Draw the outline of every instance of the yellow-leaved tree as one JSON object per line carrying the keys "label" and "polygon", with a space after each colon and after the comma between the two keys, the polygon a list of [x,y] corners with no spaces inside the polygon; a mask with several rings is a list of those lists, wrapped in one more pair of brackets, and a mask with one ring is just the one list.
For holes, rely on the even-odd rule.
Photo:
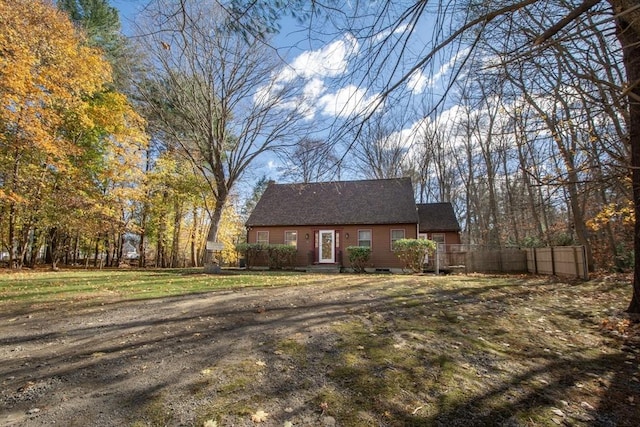
{"label": "yellow-leaved tree", "polygon": [[142,121],[122,95],[108,89],[112,71],[99,50],[88,45],[84,36],[77,31],[66,15],[49,2],[41,0],[0,0],[0,134],[0,241],[12,267],[33,259],[45,242],[50,260],[54,265],[62,248],[68,248],[91,235],[103,233],[126,220],[118,203],[126,204],[116,190],[127,192],[133,187],[130,182],[137,179],[137,152],[146,142]]}

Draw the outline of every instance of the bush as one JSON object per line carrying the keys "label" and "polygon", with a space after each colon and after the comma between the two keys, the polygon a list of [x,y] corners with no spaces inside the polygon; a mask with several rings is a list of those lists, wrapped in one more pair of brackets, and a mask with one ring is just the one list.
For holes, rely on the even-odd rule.
{"label": "bush", "polygon": [[393,249],[394,253],[403,261],[405,270],[409,270],[415,273],[422,272],[425,258],[426,255],[435,252],[437,245],[438,244],[434,241],[423,239],[401,239],[394,242]]}
{"label": "bush", "polygon": [[279,244],[277,245],[267,245],[266,249],[268,257],[268,264],[270,269],[281,269],[285,266],[290,266],[293,264],[293,260],[297,251],[296,247],[292,245]]}
{"label": "bush", "polygon": [[539,238],[534,236],[526,236],[520,243],[521,248],[522,247],[529,248],[538,248],[546,246],[544,242]]}
{"label": "bush", "polygon": [[575,240],[571,234],[565,232],[561,232],[552,237],[552,240],[551,245],[554,246],[571,246],[576,245],[576,244]]}
{"label": "bush", "polygon": [[263,258],[266,260],[270,269],[280,269],[285,266],[293,264],[293,260],[297,251],[296,247],[291,245],[277,244],[240,243],[236,247],[237,251],[244,255],[246,262],[247,269],[254,267],[259,260]]}
{"label": "bush", "polygon": [[263,252],[266,245],[254,243],[241,243],[236,246],[236,250],[244,256],[247,269],[249,269],[253,267],[258,259],[259,255]]}
{"label": "bush", "polygon": [[360,273],[364,273],[369,261],[371,254],[371,248],[368,247],[352,246],[347,247],[347,251],[349,255],[349,261],[351,266],[355,272]]}

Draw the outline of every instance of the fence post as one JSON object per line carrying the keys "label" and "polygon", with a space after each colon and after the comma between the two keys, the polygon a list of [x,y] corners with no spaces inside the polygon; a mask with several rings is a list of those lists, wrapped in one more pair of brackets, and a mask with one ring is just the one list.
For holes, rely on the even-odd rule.
{"label": "fence post", "polygon": [[550,248],[551,261],[552,269],[552,275],[556,275],[556,266],[555,259],[554,248],[552,245]]}
{"label": "fence post", "polygon": [[586,248],[583,244],[582,249],[583,263],[584,275],[584,279],[587,280],[589,279],[589,272],[588,267],[589,269],[588,262]]}

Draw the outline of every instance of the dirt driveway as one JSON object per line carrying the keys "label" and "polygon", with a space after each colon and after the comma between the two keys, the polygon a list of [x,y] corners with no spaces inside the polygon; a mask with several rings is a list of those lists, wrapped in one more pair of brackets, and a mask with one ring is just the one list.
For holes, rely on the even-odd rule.
{"label": "dirt driveway", "polygon": [[[378,297],[364,289],[338,288],[317,285],[274,289],[229,291],[140,302],[123,302],[75,311],[72,307],[48,309],[12,317],[2,316],[0,357],[0,375],[3,390],[0,402],[0,425],[31,425],[100,426],[161,424],[164,419],[172,425],[194,425],[199,415],[196,410],[213,397],[193,389],[201,382],[213,383],[224,380],[238,369],[255,371],[257,376],[265,376],[263,366],[282,374],[278,381],[266,382],[259,392],[271,397],[263,409],[269,415],[269,424],[282,425],[288,420],[309,425],[332,424],[332,419],[321,415],[302,393],[286,391],[286,377],[296,377],[296,372],[289,369],[287,358],[273,344],[289,339],[315,347],[318,352],[331,351],[332,337],[331,324],[345,318],[353,310],[371,303]],[[154,408],[154,399],[164,398],[163,407]],[[258,392],[247,385],[247,392]],[[300,379],[292,378],[290,383],[298,383]],[[254,425],[250,417],[245,424]],[[233,425],[242,425],[239,418]]]}
{"label": "dirt driveway", "polygon": [[[97,306],[82,304],[42,308],[23,313],[0,313],[0,426],[162,426],[210,426],[469,425],[521,425],[633,425],[640,420],[638,374],[638,349],[603,335],[593,323],[600,317],[589,306],[581,313],[566,308],[566,321],[546,325],[557,315],[549,311],[536,312],[536,303],[558,295],[565,287],[546,283],[513,293],[512,287],[496,286],[490,293],[473,289],[453,292],[425,291],[425,283],[416,282],[400,300],[394,281],[377,280],[375,286],[343,280],[339,286],[329,283],[266,289],[244,289],[141,301],[114,302]],[[348,422],[333,415],[332,382],[341,379],[352,391],[352,403],[377,382],[408,372],[414,375],[413,383],[398,388],[398,398],[405,401],[402,418],[385,409],[377,419],[364,412]],[[337,354],[343,341],[339,328],[356,320],[363,341],[351,353]],[[528,348],[518,348],[521,337],[508,337],[508,323],[521,322],[535,328]],[[417,316],[438,320],[432,337],[448,335],[448,339],[429,339],[410,322]],[[446,386],[410,396],[408,389],[421,378]],[[458,381],[488,392],[480,399],[466,399],[465,391],[452,388]],[[616,402],[602,413],[590,396],[603,390]],[[483,325],[469,331],[483,315],[496,316],[495,330]],[[508,414],[517,411],[531,411],[531,423],[522,423]],[[502,350],[524,355],[519,367],[507,361]],[[455,362],[461,378],[449,378],[447,371],[457,357],[465,360]],[[416,418],[431,405],[443,415]],[[402,352],[410,350],[422,358],[403,363]],[[584,349],[599,347],[597,358],[587,360]],[[470,345],[486,345],[492,339],[497,345],[478,352]],[[364,365],[377,356],[381,360],[364,372]],[[546,364],[545,370],[533,365],[537,357]],[[520,375],[524,365],[530,366],[532,374]],[[504,388],[491,389],[509,376]],[[613,381],[611,374],[626,381],[624,391],[619,380]],[[572,332],[561,336],[562,323]],[[337,359],[345,363],[340,369],[332,365]],[[539,343],[539,352],[531,340],[552,340]],[[557,311],[568,304],[558,300]],[[436,349],[438,358],[426,359]],[[543,406],[546,420],[538,418]],[[574,332],[582,324],[587,332]],[[514,304],[521,307],[509,314]]]}

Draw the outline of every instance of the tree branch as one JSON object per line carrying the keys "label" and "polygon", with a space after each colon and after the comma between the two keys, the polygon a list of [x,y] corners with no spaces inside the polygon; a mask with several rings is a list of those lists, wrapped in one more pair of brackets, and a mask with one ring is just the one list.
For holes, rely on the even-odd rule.
{"label": "tree branch", "polygon": [[582,4],[570,12],[562,19],[546,31],[541,35],[534,41],[534,45],[539,45],[543,43],[551,38],[560,31],[584,13],[600,2],[602,0],[585,0]]}

